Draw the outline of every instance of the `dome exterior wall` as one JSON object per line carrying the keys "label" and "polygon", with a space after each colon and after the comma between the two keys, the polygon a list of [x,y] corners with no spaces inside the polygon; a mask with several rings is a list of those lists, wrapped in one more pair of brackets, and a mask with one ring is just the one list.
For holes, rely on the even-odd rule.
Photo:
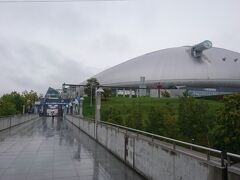
{"label": "dome exterior wall", "polygon": [[101,85],[112,86],[138,86],[140,82],[140,77],[145,76],[145,84],[149,86],[154,86],[154,84],[160,84],[164,87],[179,86],[210,87],[240,87],[240,53],[235,52],[220,48],[215,48],[215,47],[205,50],[200,58],[194,58],[191,54],[191,47],[180,47],[161,50],[146,54],[132,59],[108,69],[93,77],[97,78]]}

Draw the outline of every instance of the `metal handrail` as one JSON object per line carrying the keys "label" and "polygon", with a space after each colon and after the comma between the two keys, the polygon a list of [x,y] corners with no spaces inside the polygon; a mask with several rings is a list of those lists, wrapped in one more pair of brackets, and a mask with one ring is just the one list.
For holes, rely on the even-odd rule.
{"label": "metal handrail", "polygon": [[234,157],[235,158],[239,158],[240,160],[240,155],[236,154],[230,153],[227,152],[227,156]]}
{"label": "metal handrail", "polygon": [[17,117],[15,116],[20,117],[21,117],[25,115],[32,115],[34,113],[27,114],[29,113],[24,113],[26,114],[17,114],[4,116],[0,116],[0,120],[6,118]]}
{"label": "metal handrail", "polygon": [[[175,146],[177,142],[177,144],[182,145],[189,146],[191,148],[193,147],[200,150],[205,150],[211,153],[211,152],[216,153],[220,155],[221,155],[223,151],[206,147],[203,146],[190,143],[178,140],[166,137],[154,134],[140,130],[135,129],[120,125],[108,122],[104,122],[102,121],[97,123],[105,125],[110,125],[115,127],[120,128],[133,132],[140,134],[146,135],[147,136],[151,136],[149,137],[159,139],[166,140],[174,146]],[[238,158],[240,159],[240,155],[232,153],[227,152],[227,156],[231,157]],[[86,119],[91,121],[95,121],[96,120],[89,118],[85,118],[84,116],[83,120]],[[74,116],[77,117],[79,116]]]}
{"label": "metal handrail", "polygon": [[111,123],[107,122],[100,122],[101,124],[105,124],[110,125],[124,129],[129,130],[133,132],[136,132],[142,134],[160,139],[166,140],[171,142],[180,144],[185,145],[192,147],[194,147],[200,149],[205,150],[216,153],[221,154],[222,151],[206,147],[190,143],[189,143],[182,141],[166,137],[158,135],[143,131],[127,127]]}
{"label": "metal handrail", "polygon": [[0,119],[12,117],[16,116],[14,115],[10,115],[6,116],[0,116]]}
{"label": "metal handrail", "polygon": [[[25,122],[30,121],[28,120],[34,119],[34,117],[28,114],[28,117],[30,117],[30,119],[23,116],[26,116],[22,114],[14,114],[16,115],[2,117],[0,118],[0,122],[4,122],[2,123],[1,124],[0,131],[7,129],[22,123]],[[16,123],[15,119],[16,120],[17,119],[21,118],[20,119],[24,118],[24,120],[21,120]]]}
{"label": "metal handrail", "polygon": [[[95,122],[95,119],[83,117],[82,119],[85,119],[86,120]],[[70,115],[77,118],[81,118],[79,115]],[[68,115],[67,113],[66,115]]]}
{"label": "metal handrail", "polygon": [[0,116],[0,120],[4,118],[9,118],[17,116],[23,116],[23,114],[14,114],[14,115]]}

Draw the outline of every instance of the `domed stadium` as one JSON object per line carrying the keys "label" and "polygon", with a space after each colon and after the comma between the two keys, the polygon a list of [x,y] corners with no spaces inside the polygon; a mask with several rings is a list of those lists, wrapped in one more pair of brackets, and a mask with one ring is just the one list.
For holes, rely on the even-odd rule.
{"label": "domed stadium", "polygon": [[165,49],[149,53],[132,59],[108,69],[94,76],[99,81],[101,85],[121,87],[138,87],[140,83],[140,77],[144,77],[146,86],[149,87],[155,87],[157,84],[164,88],[170,88],[179,86],[211,88],[222,87],[240,88],[240,53],[239,53],[224,49],[215,47],[211,47],[211,41],[204,41],[204,42],[194,46],[189,46]]}

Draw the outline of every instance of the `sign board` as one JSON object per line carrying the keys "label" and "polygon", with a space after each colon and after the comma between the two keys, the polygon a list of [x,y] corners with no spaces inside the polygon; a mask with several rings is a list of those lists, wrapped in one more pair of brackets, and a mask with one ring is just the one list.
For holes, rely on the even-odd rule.
{"label": "sign board", "polygon": [[40,105],[42,103],[39,101],[35,101],[35,105]]}

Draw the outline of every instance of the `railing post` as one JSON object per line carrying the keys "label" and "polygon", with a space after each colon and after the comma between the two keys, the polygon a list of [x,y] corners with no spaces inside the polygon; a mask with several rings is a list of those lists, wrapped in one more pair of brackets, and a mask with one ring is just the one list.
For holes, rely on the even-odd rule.
{"label": "railing post", "polygon": [[125,150],[124,157],[125,163],[127,161],[128,151],[128,136],[126,133],[125,138]]}
{"label": "railing post", "polygon": [[222,151],[221,154],[221,161],[222,175],[222,180],[228,180],[228,176],[227,163],[225,163],[225,159],[227,158],[227,154],[226,151]]}
{"label": "railing post", "polygon": [[137,139],[133,138],[133,168],[135,168],[135,140]]}
{"label": "railing post", "polygon": [[[193,137],[192,142],[193,145],[195,140],[195,139]],[[191,150],[193,149],[192,145],[190,146]]]}
{"label": "railing post", "polygon": [[208,149],[207,154],[207,159],[209,162],[210,158],[210,151]]}
{"label": "railing post", "polygon": [[9,126],[11,129],[11,120],[12,118],[10,117]]}
{"label": "railing post", "polygon": [[224,167],[224,152],[222,150],[221,155],[221,167]]}

